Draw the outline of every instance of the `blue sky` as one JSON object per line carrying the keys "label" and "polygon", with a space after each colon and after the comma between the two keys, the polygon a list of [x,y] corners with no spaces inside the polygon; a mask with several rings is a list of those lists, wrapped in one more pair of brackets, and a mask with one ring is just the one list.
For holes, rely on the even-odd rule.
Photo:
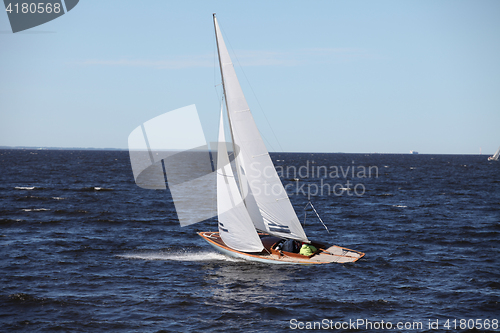
{"label": "blue sky", "polygon": [[12,34],[6,12],[0,14],[0,145],[15,146],[126,148],[129,133],[142,123],[165,112],[196,103],[208,142],[216,140],[219,106],[220,75],[216,61],[212,14],[216,13],[227,44],[236,57],[233,61],[258,126],[270,151],[369,153],[373,152],[406,153],[414,149],[421,153],[466,154],[492,154],[500,144],[500,1],[165,1],[85,0],[60,18],[23,32]]}

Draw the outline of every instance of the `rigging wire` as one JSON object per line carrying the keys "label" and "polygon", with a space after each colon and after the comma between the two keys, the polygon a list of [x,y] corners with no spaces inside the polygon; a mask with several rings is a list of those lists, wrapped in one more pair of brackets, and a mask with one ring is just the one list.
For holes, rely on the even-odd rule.
{"label": "rigging wire", "polygon": [[307,214],[307,210],[306,210],[309,205],[311,206],[313,210],[316,214],[318,218],[323,225],[327,231],[329,233],[330,233],[329,230],[325,224],[316,210],[313,205],[311,201],[308,201],[308,202],[304,208],[305,215],[304,216],[304,227],[305,225]]}

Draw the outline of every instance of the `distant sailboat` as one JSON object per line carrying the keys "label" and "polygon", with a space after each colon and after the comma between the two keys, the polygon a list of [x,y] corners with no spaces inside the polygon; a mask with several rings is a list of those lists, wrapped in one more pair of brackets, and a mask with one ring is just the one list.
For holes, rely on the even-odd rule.
{"label": "distant sailboat", "polygon": [[[309,241],[299,221],[286,192],[276,171],[256,125],[238,81],[233,65],[221,34],[217,20],[214,13],[214,23],[225,103],[231,136],[235,154],[236,175],[234,174],[230,163],[225,141],[223,108],[220,115],[217,160],[217,198],[218,232],[198,232],[200,236],[219,251],[227,255],[247,260],[276,264],[317,264],[355,262],[365,254],[338,246],[331,246]],[[279,246],[285,239],[313,245],[318,250],[309,256],[280,250]]]}
{"label": "distant sailboat", "polygon": [[498,161],[500,154],[500,147],[499,147],[493,156],[488,157],[488,161]]}

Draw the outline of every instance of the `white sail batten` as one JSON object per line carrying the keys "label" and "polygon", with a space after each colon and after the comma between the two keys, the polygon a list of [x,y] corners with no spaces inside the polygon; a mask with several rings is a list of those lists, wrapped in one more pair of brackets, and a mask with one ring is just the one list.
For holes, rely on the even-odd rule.
{"label": "white sail batten", "polygon": [[241,88],[231,60],[220,31],[216,18],[214,17],[220,64],[223,80],[229,122],[234,142],[239,148],[238,165],[237,171],[239,178],[246,181],[241,184],[242,194],[249,213],[256,228],[277,236],[295,239],[308,242],[307,237],[299,221],[286,192],[279,178],[263,141],[261,137]]}
{"label": "white sail batten", "polygon": [[217,161],[217,207],[219,231],[221,237],[225,244],[231,248],[239,251],[248,252],[261,252],[264,248],[259,236],[251,220],[237,186],[228,156],[224,133],[223,114],[221,109],[221,114],[219,130]]}

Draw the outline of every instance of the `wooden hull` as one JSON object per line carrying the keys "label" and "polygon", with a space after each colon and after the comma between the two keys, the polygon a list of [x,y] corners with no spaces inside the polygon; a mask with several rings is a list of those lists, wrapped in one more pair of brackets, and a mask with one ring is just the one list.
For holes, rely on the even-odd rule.
{"label": "wooden hull", "polygon": [[226,246],[222,240],[218,232],[199,232],[198,234],[212,246],[217,250],[228,256],[245,260],[273,264],[300,264],[304,265],[315,264],[343,263],[354,262],[362,258],[365,254],[360,252],[337,246],[327,246],[314,242],[310,243],[319,250],[311,256],[306,256],[295,253],[274,250],[274,248],[280,239],[276,237],[263,233],[258,233],[264,246],[265,250],[259,253],[249,253],[237,251]]}

